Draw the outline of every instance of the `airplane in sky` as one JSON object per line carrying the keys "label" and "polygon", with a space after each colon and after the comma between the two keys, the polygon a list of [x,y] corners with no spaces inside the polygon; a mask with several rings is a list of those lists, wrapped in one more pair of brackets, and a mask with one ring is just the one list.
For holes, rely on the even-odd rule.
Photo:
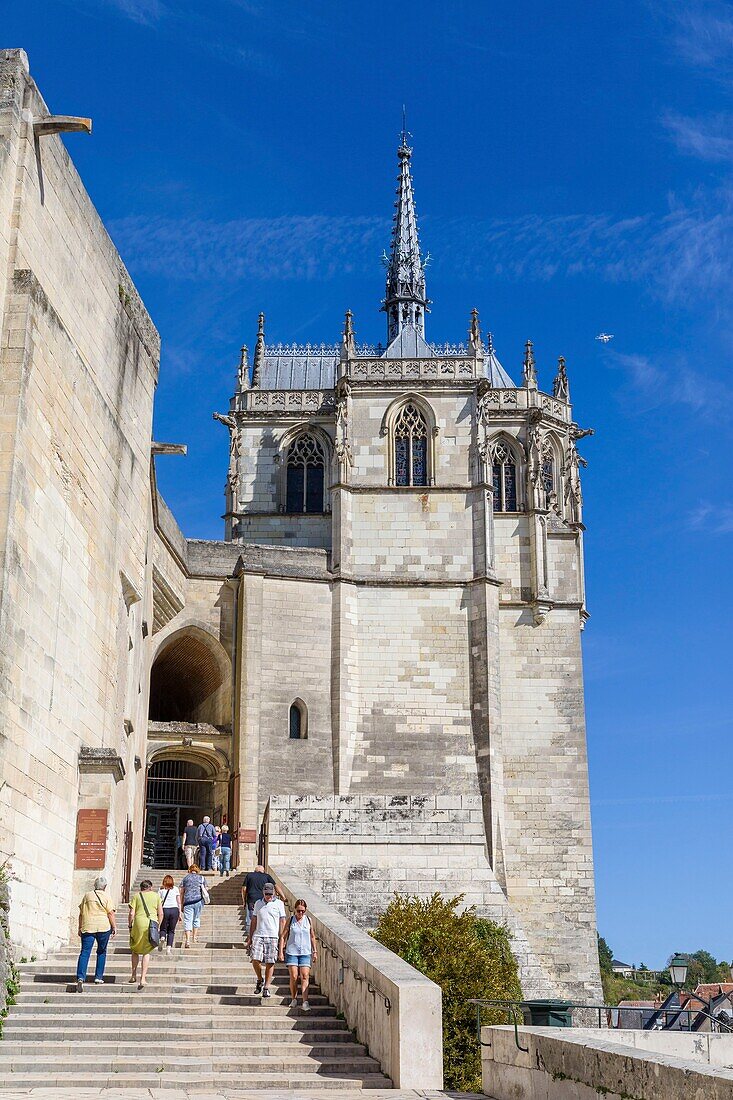
{"label": "airplane in sky", "polygon": [[605,344],[609,343],[614,337],[614,335],[603,332],[595,337],[596,341],[599,341]]}

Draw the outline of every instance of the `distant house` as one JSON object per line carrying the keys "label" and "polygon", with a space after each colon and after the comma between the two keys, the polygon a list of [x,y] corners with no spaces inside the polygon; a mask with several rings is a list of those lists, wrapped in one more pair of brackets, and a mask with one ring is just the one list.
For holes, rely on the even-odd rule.
{"label": "distant house", "polygon": [[634,975],[634,966],[614,959],[612,961],[611,968],[614,974],[621,977],[630,978]]}
{"label": "distant house", "polygon": [[620,1029],[646,1029],[649,1022],[656,1014],[659,1007],[659,1002],[652,1000],[622,1000],[618,1006],[618,1016],[616,1021],[610,1024]]}
{"label": "distant house", "polygon": [[714,1029],[733,1032],[733,983],[705,983],[698,985],[692,994],[683,993],[681,999],[682,1007],[690,1012],[690,1031],[708,1032]]}

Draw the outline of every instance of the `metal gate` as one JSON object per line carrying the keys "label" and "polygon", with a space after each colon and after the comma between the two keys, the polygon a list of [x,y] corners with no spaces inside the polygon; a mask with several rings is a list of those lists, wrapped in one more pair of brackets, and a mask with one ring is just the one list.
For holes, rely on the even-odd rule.
{"label": "metal gate", "polygon": [[158,868],[174,868],[178,851],[177,838],[181,836],[187,820],[191,817],[198,826],[205,814],[215,820],[214,791],[214,780],[208,777],[204,767],[190,761],[178,759],[162,759],[151,764],[148,770],[146,789],[146,822],[145,837],[146,861],[150,866]]}

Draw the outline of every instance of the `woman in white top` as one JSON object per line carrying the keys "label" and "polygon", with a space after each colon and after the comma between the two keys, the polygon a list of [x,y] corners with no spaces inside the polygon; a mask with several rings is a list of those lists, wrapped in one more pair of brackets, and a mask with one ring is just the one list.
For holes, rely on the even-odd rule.
{"label": "woman in white top", "polygon": [[312,925],[307,915],[307,904],[302,898],[295,901],[294,914],[285,925],[281,935],[280,954],[284,956],[290,974],[291,1009],[297,1006],[298,979],[300,978],[303,1011],[309,1011],[308,992],[311,963],[317,960],[317,947]]}
{"label": "woman in white top", "polygon": [[166,875],[163,880],[159,893],[163,914],[163,918],[160,928],[160,938],[158,948],[161,952],[165,945],[168,956],[172,953],[175,937],[175,931],[180,915],[180,904],[179,891],[175,888],[175,884],[172,876]]}

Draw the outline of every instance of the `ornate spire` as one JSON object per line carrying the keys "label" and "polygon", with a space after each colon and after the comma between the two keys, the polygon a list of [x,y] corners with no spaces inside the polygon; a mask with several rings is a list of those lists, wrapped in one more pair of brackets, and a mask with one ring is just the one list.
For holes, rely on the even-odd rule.
{"label": "ornate spire", "polygon": [[265,347],[264,325],[265,317],[264,313],[260,311],[258,322],[258,332],[255,346],[253,362],[252,387],[257,389],[260,383],[262,367],[264,363]]}
{"label": "ornate spire", "polygon": [[525,353],[523,371],[523,384],[525,388],[537,390],[537,379],[532,340],[527,340],[525,346]]}
{"label": "ornate spire", "polygon": [[569,385],[565,360],[563,356],[558,357],[558,371],[553,383],[553,397],[568,403],[570,402]]}
{"label": "ornate spire", "polygon": [[397,195],[393,225],[390,255],[384,257],[387,268],[386,294],[381,309],[388,314],[388,345],[408,326],[424,337],[424,319],[429,303],[426,296],[425,269],[429,256],[423,261],[420,252],[410,164],[412,150],[408,145],[403,111],[403,128],[398,152],[399,168]]}
{"label": "ornate spire", "polygon": [[353,325],[353,315],[351,310],[346,310],[345,319],[341,345],[341,355],[342,359],[351,358],[355,357],[356,353],[355,337]]}

